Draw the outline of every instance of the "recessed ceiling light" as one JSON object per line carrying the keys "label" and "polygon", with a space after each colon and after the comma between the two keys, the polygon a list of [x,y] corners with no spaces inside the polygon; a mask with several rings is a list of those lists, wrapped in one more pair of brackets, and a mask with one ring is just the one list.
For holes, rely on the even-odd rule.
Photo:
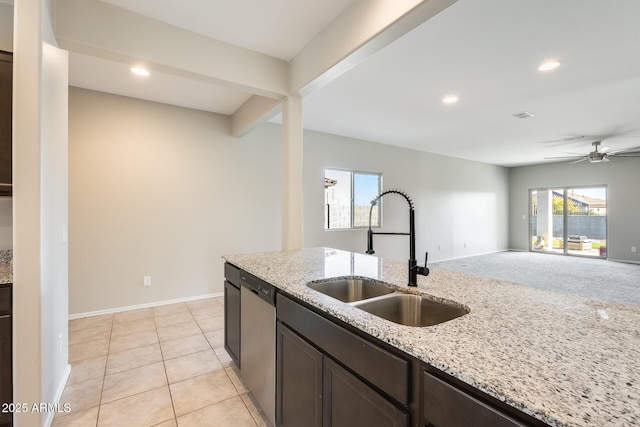
{"label": "recessed ceiling light", "polygon": [[443,98],[443,103],[448,104],[453,104],[457,102],[458,102],[458,96],[456,95],[448,95]]}
{"label": "recessed ceiling light", "polygon": [[137,75],[146,77],[150,75],[149,71],[144,68],[140,67],[132,67],[130,71]]}
{"label": "recessed ceiling light", "polygon": [[553,70],[557,68],[561,65],[561,61],[557,60],[549,60],[540,65],[538,68],[539,71],[548,71]]}

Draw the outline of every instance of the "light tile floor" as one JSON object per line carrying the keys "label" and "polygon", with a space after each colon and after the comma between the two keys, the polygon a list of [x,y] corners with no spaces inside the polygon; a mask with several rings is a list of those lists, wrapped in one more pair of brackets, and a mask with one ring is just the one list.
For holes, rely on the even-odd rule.
{"label": "light tile floor", "polygon": [[72,369],[60,403],[70,403],[70,413],[57,413],[52,427],[140,426],[177,427],[246,427],[266,426],[265,419],[239,378],[236,368],[224,348],[224,298],[219,297],[78,319],[69,322],[69,359]]}

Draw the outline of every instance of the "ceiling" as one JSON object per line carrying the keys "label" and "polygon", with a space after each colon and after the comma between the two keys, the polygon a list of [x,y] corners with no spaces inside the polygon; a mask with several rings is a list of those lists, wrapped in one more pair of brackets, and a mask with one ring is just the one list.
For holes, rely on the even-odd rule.
{"label": "ceiling", "polygon": [[[601,1],[597,0],[460,0],[356,66],[308,95],[303,100],[304,128],[503,166],[513,166],[548,162],[543,158],[591,151],[591,141],[614,135],[603,144],[614,150],[640,145],[640,63],[638,59],[640,2],[632,0]],[[188,5],[166,0],[102,0],[141,15],[218,40],[287,61],[293,58],[311,39],[351,5],[355,0],[189,0]],[[129,65],[72,52],[70,56],[70,85],[224,114],[233,114],[251,95],[233,87],[156,72],[147,80],[129,74]],[[560,59],[563,63],[557,70],[541,72],[536,69],[545,59]],[[443,96],[456,93],[460,100],[451,106],[442,103]],[[512,115],[526,110],[535,116],[524,120]]]}

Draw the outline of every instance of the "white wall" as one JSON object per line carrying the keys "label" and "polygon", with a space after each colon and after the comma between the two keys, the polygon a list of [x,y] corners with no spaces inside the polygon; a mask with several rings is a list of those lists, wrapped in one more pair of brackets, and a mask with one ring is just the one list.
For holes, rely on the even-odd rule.
{"label": "white wall", "polygon": [[[308,131],[304,135],[304,247],[325,246],[360,252],[366,251],[366,231],[324,230],[324,168],[337,168],[383,173],[383,190],[397,188],[409,194],[415,203],[416,215],[416,256],[421,265],[424,261],[424,252],[428,250],[431,261],[455,258],[507,249],[508,187],[508,172],[506,168],[343,137]],[[408,204],[398,195],[387,195],[383,201],[383,213],[384,231],[395,232],[409,231]],[[408,259],[409,251],[408,237],[394,236],[377,236],[373,239],[376,255],[402,260]]]}
{"label": "white wall", "polygon": [[[69,179],[70,291],[69,313],[74,314],[223,292],[223,253],[280,250],[280,176],[280,127],[273,125],[264,126],[239,139],[229,136],[229,118],[220,115],[91,91],[72,87],[69,91],[70,103]],[[143,287],[144,275],[152,276],[152,287]]]}
{"label": "white wall", "polygon": [[[19,52],[14,58],[13,143],[13,232],[14,268],[13,305],[14,401],[30,404],[56,401],[60,394],[68,371],[67,356],[67,251],[61,240],[61,226],[67,223],[66,149],[67,145],[67,54],[57,49],[51,27],[50,0],[16,1],[15,14],[14,52]],[[50,424],[54,412],[15,413],[16,427]]]}
{"label": "white wall", "polygon": [[[41,241],[42,248],[41,271],[41,343],[43,355],[42,360],[42,402],[53,402],[60,398],[61,388],[69,372],[68,357],[68,244],[63,234],[68,222],[68,52],[46,43],[43,47],[42,74],[42,119],[41,126],[44,137],[41,147]],[[54,414],[42,414],[52,418]]]}
{"label": "white wall", "polygon": [[583,162],[575,164],[559,163],[512,168],[509,175],[510,181],[509,246],[514,249],[528,250],[529,233],[528,226],[528,199],[529,189],[559,187],[607,185],[608,238],[607,249],[609,259],[640,262],[640,251],[632,254],[631,247],[635,246],[640,250],[640,227],[638,219],[640,208],[640,158],[615,158],[609,162],[594,164]]}

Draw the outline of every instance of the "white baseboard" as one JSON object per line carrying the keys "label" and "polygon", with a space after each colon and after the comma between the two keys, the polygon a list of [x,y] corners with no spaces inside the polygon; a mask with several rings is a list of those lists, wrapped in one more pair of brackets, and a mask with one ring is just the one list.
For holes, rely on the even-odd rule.
{"label": "white baseboard", "polygon": [[608,258],[608,261],[624,263],[639,264],[640,264],[640,261],[630,260],[618,259],[614,259]]}
{"label": "white baseboard", "polygon": [[69,314],[69,320],[106,314],[110,314],[119,312],[132,310],[152,307],[165,305],[192,301],[214,297],[219,297],[224,295],[223,291],[218,293],[208,294],[199,296],[182,298],[142,304],[135,305],[95,311],[73,314]]}
{"label": "white baseboard", "polygon": [[[63,377],[59,384],[55,394],[53,404],[58,406],[63,393],[67,383],[69,377],[71,372],[71,365],[67,363]],[[42,425],[45,427],[50,427],[52,424],[55,416],[57,412],[50,411],[52,412],[47,412],[47,415]],[[60,406],[60,410],[62,410],[62,406]]]}
{"label": "white baseboard", "polygon": [[478,253],[456,257],[441,259],[436,260],[432,261],[434,264],[441,262],[451,261],[480,256],[498,253],[512,251],[512,249],[503,249],[501,250],[492,251],[486,252]]}

